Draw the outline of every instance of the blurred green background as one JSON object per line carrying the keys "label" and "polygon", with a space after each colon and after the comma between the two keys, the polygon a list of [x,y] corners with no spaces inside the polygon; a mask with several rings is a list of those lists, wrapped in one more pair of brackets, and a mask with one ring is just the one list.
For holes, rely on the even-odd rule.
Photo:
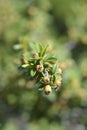
{"label": "blurred green background", "polygon": [[[0,130],[87,130],[87,0],[0,0]],[[63,80],[61,89],[58,92],[50,94],[49,96],[46,96],[42,93],[31,89],[33,84],[31,81],[26,81],[24,77],[21,76],[17,68],[20,63],[20,59],[23,48],[26,51],[28,43],[32,45],[32,42],[38,42],[38,41],[44,44],[50,44],[49,48],[51,52],[56,53],[57,58],[60,63],[60,66],[64,69],[63,74]]]}

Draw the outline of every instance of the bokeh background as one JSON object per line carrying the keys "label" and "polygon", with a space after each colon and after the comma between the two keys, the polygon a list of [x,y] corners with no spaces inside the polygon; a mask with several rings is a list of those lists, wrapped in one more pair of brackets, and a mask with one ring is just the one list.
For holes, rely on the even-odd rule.
{"label": "bokeh background", "polygon": [[[0,0],[0,130],[87,130],[87,0]],[[31,42],[41,42],[45,45],[49,43],[50,44],[49,48],[51,52],[55,53],[61,66],[63,69],[63,76],[62,87],[58,92],[54,92],[48,96],[46,96],[42,93],[37,91],[32,90],[33,81],[26,81],[24,77],[20,75],[20,73],[18,70],[18,66],[20,63],[21,52],[27,49],[28,45],[33,43]]]}

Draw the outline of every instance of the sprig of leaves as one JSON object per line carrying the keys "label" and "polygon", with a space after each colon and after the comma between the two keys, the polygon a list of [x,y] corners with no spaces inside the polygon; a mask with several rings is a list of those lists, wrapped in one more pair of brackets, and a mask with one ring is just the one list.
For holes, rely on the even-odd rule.
{"label": "sprig of leaves", "polygon": [[57,58],[48,52],[47,53],[48,45],[44,47],[43,46],[42,44],[38,43],[34,43],[30,44],[30,51],[28,52],[23,53],[22,59],[21,62],[21,70],[27,70],[23,72],[27,72],[28,74],[29,79],[35,80],[36,82],[35,81],[36,88],[38,85],[38,90],[42,90],[47,94],[51,93],[53,89],[58,89],[61,85],[61,78],[58,77],[61,77],[62,71],[58,66],[57,61],[56,63],[57,59]]}

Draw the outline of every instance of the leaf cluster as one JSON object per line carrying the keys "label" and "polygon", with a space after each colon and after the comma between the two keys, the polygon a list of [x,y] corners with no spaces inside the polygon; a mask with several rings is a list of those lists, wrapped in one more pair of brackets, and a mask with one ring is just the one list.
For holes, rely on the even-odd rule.
{"label": "leaf cluster", "polygon": [[30,80],[35,80],[35,87],[39,89],[40,90],[44,90],[47,85],[49,85],[51,89],[57,89],[57,88],[61,86],[55,83],[57,82],[54,81],[59,80],[60,83],[61,81],[61,73],[60,75],[59,71],[60,67],[59,69],[57,62],[57,58],[48,52],[47,51],[48,45],[44,47],[43,46],[42,44],[38,43],[33,43],[31,44],[30,45],[30,51],[28,52],[23,53],[23,55],[21,59],[21,69],[22,71],[27,73]]}

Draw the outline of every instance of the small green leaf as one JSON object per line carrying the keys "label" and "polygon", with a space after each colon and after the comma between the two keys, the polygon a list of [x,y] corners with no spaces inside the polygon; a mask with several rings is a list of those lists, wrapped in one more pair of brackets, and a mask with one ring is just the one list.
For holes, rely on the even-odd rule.
{"label": "small green leaf", "polygon": [[50,62],[45,62],[45,66],[48,67],[52,67],[52,64],[48,63]]}
{"label": "small green leaf", "polygon": [[46,52],[48,45],[42,50],[41,56],[44,56]]}
{"label": "small green leaf", "polygon": [[40,56],[41,56],[43,48],[41,44],[39,43],[37,43],[37,48],[39,55]]}
{"label": "small green leaf", "polygon": [[23,64],[22,67],[25,68],[29,66],[29,64]]}
{"label": "small green leaf", "polygon": [[50,57],[46,60],[51,61],[56,61],[57,59],[57,58],[53,56],[51,57]]}
{"label": "small green leaf", "polygon": [[31,77],[35,76],[36,72],[36,70],[35,72],[32,68],[30,72]]}
{"label": "small green leaf", "polygon": [[54,64],[52,72],[54,73],[52,74],[56,74],[58,70],[58,68],[57,64]]}
{"label": "small green leaf", "polygon": [[50,61],[56,61],[58,59],[56,57],[51,54],[48,54],[44,56],[44,60],[49,62]]}

